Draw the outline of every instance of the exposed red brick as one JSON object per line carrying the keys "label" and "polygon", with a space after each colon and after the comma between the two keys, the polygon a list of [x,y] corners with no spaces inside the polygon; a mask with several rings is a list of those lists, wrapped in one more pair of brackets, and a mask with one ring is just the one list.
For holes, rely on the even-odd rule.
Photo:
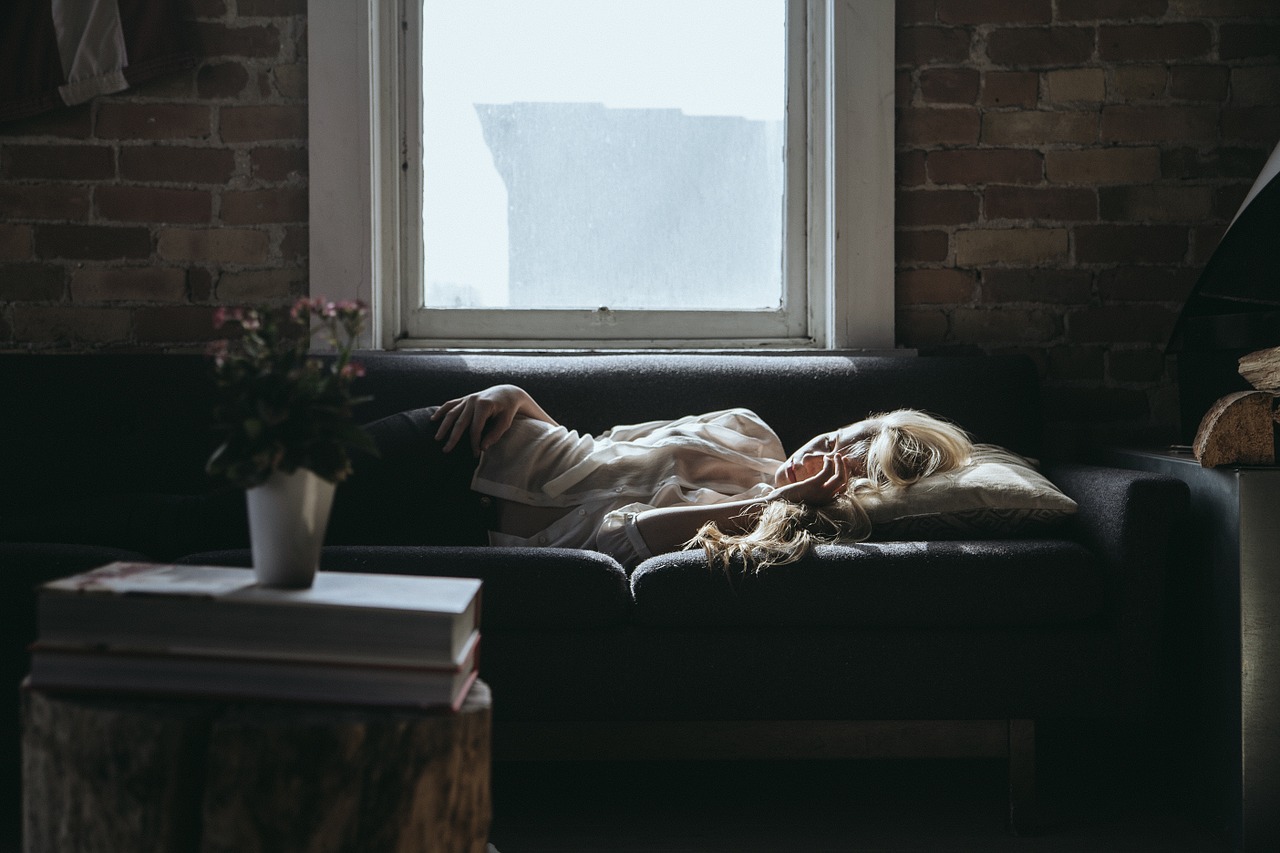
{"label": "exposed red brick", "polygon": [[1186,227],[1168,226],[1118,225],[1079,226],[1075,228],[1076,257],[1079,263],[1178,263],[1185,260],[1189,236]]}
{"label": "exposed red brick", "polygon": [[115,153],[110,147],[95,145],[6,145],[3,151],[3,174],[7,177],[17,179],[84,180],[99,180],[112,178],[115,174]]}
{"label": "exposed red brick", "polygon": [[305,105],[265,105],[261,106],[223,107],[220,114],[220,133],[223,141],[233,143],[285,139],[304,140],[307,135],[307,109]]}
{"label": "exposed red brick", "polygon": [[1071,339],[1076,343],[1139,342],[1158,342],[1162,345],[1168,341],[1177,318],[1177,312],[1148,304],[1139,306],[1122,305],[1084,308],[1068,315],[1067,322]]}
{"label": "exposed red brick", "polygon": [[1092,58],[1094,51],[1094,31],[1090,28],[1055,26],[1039,28],[1000,28],[991,32],[988,38],[987,53],[990,60],[997,65],[1019,67],[1043,68],[1081,64]]}
{"label": "exposed red brick", "polygon": [[72,271],[69,289],[73,302],[140,301],[163,302],[180,302],[186,299],[185,270],[148,265],[138,267],[84,268]]}
{"label": "exposed red brick", "polygon": [[194,302],[207,302],[213,298],[213,276],[209,269],[198,267],[192,267],[187,270],[186,279],[189,298]]}
{"label": "exposed red brick", "polygon": [[300,269],[294,268],[276,269],[223,273],[218,282],[217,289],[218,299],[224,302],[249,303],[266,302],[301,295],[306,274]]}
{"label": "exposed red brick", "polygon": [[48,259],[60,258],[94,260],[141,259],[149,257],[151,250],[151,237],[148,228],[87,225],[38,225],[35,230],[35,247],[37,257]]}
{"label": "exposed red brick", "polygon": [[1189,295],[1198,277],[1198,271],[1182,267],[1138,266],[1125,265],[1098,271],[1098,295],[1103,302],[1153,302],[1182,303]]}
{"label": "exposed red brick", "polygon": [[896,197],[895,216],[897,224],[909,226],[948,225],[960,224],[973,221],[978,217],[979,201],[977,193],[971,190],[922,190],[907,192],[899,192]]}
{"label": "exposed red brick", "polygon": [[1041,181],[1043,173],[1042,155],[1037,152],[1023,149],[983,149],[979,150],[959,150],[930,152],[927,156],[927,167],[929,176],[933,182],[941,184],[1032,183]]}
{"label": "exposed red brick", "polygon": [[1191,231],[1191,239],[1192,243],[1190,263],[1199,268],[1207,264],[1221,242],[1226,230],[1227,222],[1225,221],[1220,224],[1203,224],[1193,227]]}
{"label": "exposed red brick", "polygon": [[972,301],[974,294],[974,274],[969,271],[953,269],[916,269],[899,271],[896,276],[896,293],[898,303],[903,305],[934,304],[962,304]]}
{"label": "exposed red brick", "polygon": [[32,263],[0,263],[0,302],[39,301],[56,301],[62,298],[65,280],[65,268],[59,265]]}
{"label": "exposed red brick", "polygon": [[980,118],[976,109],[957,107],[953,108],[906,108],[899,111],[895,131],[897,143],[929,146],[936,145],[973,144],[979,140]]}
{"label": "exposed red brick", "polygon": [[938,18],[942,23],[955,24],[1022,23],[1049,23],[1052,18],[1052,6],[1050,0],[938,0]]}
{"label": "exposed red brick", "polygon": [[974,104],[977,100],[980,86],[981,76],[977,69],[965,68],[924,69],[920,75],[920,86],[922,97],[926,102],[943,103]]}
{"label": "exposed red brick", "polygon": [[941,344],[946,340],[949,330],[949,324],[947,316],[942,310],[913,308],[904,310],[900,309],[895,313],[895,331],[897,340],[900,346],[911,348],[929,348]]}
{"label": "exposed red brick", "polygon": [[983,74],[983,86],[980,102],[983,106],[1006,107],[1021,106],[1025,107],[1034,106],[1038,98],[1039,75],[1033,72],[1007,71],[988,71]]}
{"label": "exposed red brick", "polygon": [[1159,18],[1166,13],[1169,0],[1058,0],[1057,16],[1060,21],[1069,21],[1131,20],[1145,18]]}
{"label": "exposed red brick", "polygon": [[1092,189],[1054,188],[1037,188],[1010,186],[989,186],[983,192],[983,210],[987,220],[1007,219],[1049,221],[1096,221],[1098,217],[1098,204],[1096,192]]}
{"label": "exposed red brick", "polygon": [[1237,211],[1241,208],[1250,188],[1251,184],[1235,184],[1227,186],[1216,188],[1214,192],[1213,207],[1214,215],[1221,219],[1226,220],[1233,219]]}
{"label": "exposed red brick", "polygon": [[1200,23],[1183,23],[1158,25],[1101,26],[1098,33],[1098,52],[1103,60],[1116,62],[1185,60],[1206,57],[1212,47],[1212,39],[1208,27]]}
{"label": "exposed red brick", "polygon": [[24,119],[0,123],[0,136],[21,137],[53,137],[65,139],[88,139],[92,133],[91,104],[83,104],[75,107],[49,111]]}
{"label": "exposed red brick", "polygon": [[1102,106],[1102,142],[1162,142],[1171,140],[1209,142],[1217,142],[1217,123],[1219,119],[1219,109],[1208,106],[1173,106],[1168,104],[1157,106],[1127,106],[1123,104]]}
{"label": "exposed red brick", "polygon": [[200,22],[195,25],[201,55],[208,57],[233,57],[274,58],[280,53],[280,33],[274,25],[228,26],[222,23]]}
{"label": "exposed red brick", "polygon": [[958,340],[983,344],[1048,342],[1060,337],[1062,333],[1061,322],[1056,312],[1034,309],[990,308],[967,308],[961,307],[951,313],[952,335]]}
{"label": "exposed red brick", "polygon": [[215,228],[208,229],[166,228],[159,232],[157,255],[167,260],[201,262],[258,264],[266,260],[270,244],[269,235],[265,231],[253,229]]}
{"label": "exposed red brick", "polygon": [[1229,69],[1223,66],[1201,65],[1181,65],[1173,67],[1170,71],[1170,93],[1173,97],[1184,100],[1222,102],[1226,100],[1230,75]]}
{"label": "exposed red brick", "polygon": [[237,11],[240,16],[251,17],[285,17],[305,14],[307,10],[307,0],[238,0]]}
{"label": "exposed red brick", "polygon": [[120,171],[123,179],[146,182],[166,182],[192,184],[225,184],[231,179],[235,168],[235,153],[228,149],[146,145],[121,147],[120,152]]}
{"label": "exposed red brick", "polygon": [[249,73],[243,65],[235,62],[222,62],[203,66],[199,71],[197,77],[197,89],[199,96],[203,99],[233,98],[239,96],[244,90],[249,80]]}
{"label": "exposed red brick", "polygon": [[293,63],[295,64],[277,65],[272,69],[271,74],[277,91],[282,97],[290,99],[306,99],[308,92],[308,85],[307,66],[303,63]]}
{"label": "exposed red brick", "polygon": [[1089,144],[1096,141],[1098,133],[1098,117],[1096,112],[1089,111],[1039,110],[989,112],[983,116],[981,140],[984,144],[1017,146],[1068,143]]}
{"label": "exposed red brick", "polygon": [[279,182],[306,176],[308,172],[308,151],[303,147],[260,147],[252,150],[250,154],[251,175],[258,181]]}
{"label": "exposed red brick", "polygon": [[926,156],[924,152],[917,150],[897,152],[895,170],[897,186],[903,187],[919,186],[927,182],[926,165]]}
{"label": "exposed red brick", "polygon": [[1063,228],[989,228],[957,231],[954,238],[956,250],[956,264],[960,266],[979,266],[991,264],[1041,265],[1066,259],[1069,249],[1068,231]]}
{"label": "exposed red brick", "polygon": [[1218,57],[1223,60],[1274,58],[1280,55],[1280,24],[1273,23],[1265,24],[1249,23],[1247,24],[1224,24],[1219,27],[1218,48]]}
{"label": "exposed red brick", "polygon": [[1065,346],[1050,347],[1046,353],[1046,379],[1050,381],[1067,381],[1096,380],[1101,379],[1105,372],[1105,349],[1101,347]]}
{"label": "exposed red brick", "polygon": [[1141,222],[1145,221],[1198,222],[1211,214],[1212,189],[1207,186],[1138,185],[1130,186],[1104,187],[1099,190],[1100,208],[1102,220]]}
{"label": "exposed red brick", "polygon": [[1045,153],[1045,174],[1050,181],[1057,184],[1078,185],[1092,185],[1149,182],[1160,178],[1160,151],[1157,147],[1118,148],[1095,148],[1074,150],[1056,149]]}
{"label": "exposed red brick", "polygon": [[1264,107],[1234,108],[1227,108],[1222,111],[1221,122],[1222,142],[1229,144],[1235,142],[1253,142],[1271,145],[1280,137],[1280,106],[1273,105]]}
{"label": "exposed red brick", "polygon": [[103,102],[99,108],[95,132],[99,138],[112,139],[176,139],[209,137],[211,130],[210,108],[200,105],[182,104]]}
{"label": "exposed red brick", "polygon": [[0,260],[29,260],[32,256],[32,226],[23,224],[8,224],[0,222]]}
{"label": "exposed red brick", "polygon": [[967,30],[943,27],[918,26],[918,27],[897,27],[895,39],[895,63],[900,66],[917,67],[940,63],[958,63],[970,60],[971,35]]}
{"label": "exposed red brick", "polygon": [[1051,71],[1046,74],[1046,88],[1045,102],[1049,104],[1065,104],[1086,103],[1093,104],[1104,100],[1106,93],[1106,74],[1102,68],[1082,68]]}
{"label": "exposed red brick", "polygon": [[1087,304],[1091,297],[1092,275],[1089,271],[1045,268],[1020,269],[994,268],[983,270],[981,279],[982,301],[986,303],[1028,303]]}
{"label": "exposed red brick", "polygon": [[1277,92],[1280,92],[1280,64],[1272,64],[1231,69],[1230,76],[1231,105],[1235,107],[1266,106],[1273,105],[1277,99]]}
{"label": "exposed red brick", "polygon": [[14,307],[13,316],[14,335],[19,339],[63,344],[76,343],[110,343],[128,340],[131,315],[128,309],[58,305],[19,304]]}
{"label": "exposed red brick", "polygon": [[140,343],[183,342],[212,340],[221,336],[223,332],[213,329],[213,307],[183,305],[141,308],[134,312],[134,333]]}
{"label": "exposed red brick", "polygon": [[281,256],[286,261],[294,261],[305,259],[309,254],[309,228],[305,226],[298,227],[288,227],[284,229],[284,235],[281,240],[280,247]]}
{"label": "exposed red brick", "polygon": [[899,230],[895,235],[895,256],[898,264],[938,263],[947,260],[949,248],[949,238],[945,231],[903,231]]}
{"label": "exposed red brick", "polygon": [[83,185],[43,184],[0,185],[0,220],[41,220],[58,221],[62,220],[81,221],[87,219],[90,207],[90,191]]}
{"label": "exposed red brick", "polygon": [[1162,378],[1166,371],[1166,357],[1162,348],[1148,348],[1113,350],[1108,353],[1108,372],[1112,380],[1120,382],[1153,382]]}
{"label": "exposed red brick", "polygon": [[1113,102],[1135,103],[1141,101],[1159,101],[1167,103],[1165,95],[1170,76],[1165,65],[1161,64],[1113,66],[1109,88],[1109,99]]}
{"label": "exposed red brick", "polygon": [[910,24],[933,23],[937,21],[936,8],[937,0],[895,0],[895,21],[898,26]]}
{"label": "exposed red brick", "polygon": [[1162,152],[1161,168],[1165,177],[1182,179],[1232,177],[1253,179],[1261,170],[1267,158],[1267,151],[1255,148],[1220,147],[1207,151],[1191,148],[1178,148]]}
{"label": "exposed red brick", "polygon": [[210,191],[128,186],[101,186],[94,191],[95,203],[100,216],[107,220],[154,223],[206,223],[211,221],[212,199]]}
{"label": "exposed red brick", "polygon": [[257,224],[284,222],[306,222],[308,213],[308,194],[305,188],[286,188],[266,190],[234,191],[228,190],[223,192],[220,218],[225,223],[234,225]]}
{"label": "exposed red brick", "polygon": [[187,0],[191,5],[192,16],[196,19],[209,18],[220,18],[226,15],[226,0]]}

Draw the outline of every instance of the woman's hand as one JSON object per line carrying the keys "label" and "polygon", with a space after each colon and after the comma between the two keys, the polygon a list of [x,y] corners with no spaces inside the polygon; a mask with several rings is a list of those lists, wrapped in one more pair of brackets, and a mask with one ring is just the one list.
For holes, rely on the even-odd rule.
{"label": "woman's hand", "polygon": [[469,434],[472,453],[477,455],[491,447],[504,436],[517,417],[529,417],[553,424],[557,424],[524,390],[514,385],[496,385],[481,391],[447,401],[439,406],[431,418],[440,423],[435,439],[444,441],[443,450],[448,453],[457,446],[464,436]]}
{"label": "woman's hand", "polygon": [[849,460],[841,453],[807,454],[788,466],[786,475],[787,483],[775,489],[769,496],[770,500],[784,500],[816,506],[822,506],[833,502],[844,492],[853,475]]}

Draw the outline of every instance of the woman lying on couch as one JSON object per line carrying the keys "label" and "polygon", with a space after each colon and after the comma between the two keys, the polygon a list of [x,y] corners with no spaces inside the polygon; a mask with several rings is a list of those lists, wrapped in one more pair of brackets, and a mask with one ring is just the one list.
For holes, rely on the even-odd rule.
{"label": "woman lying on couch", "polygon": [[[381,451],[381,460],[358,460],[355,475],[339,489],[333,520],[339,532],[374,491],[384,505],[389,491],[409,499],[396,512],[410,525],[409,516],[431,517],[431,540],[444,544],[480,544],[476,521],[481,520],[487,544],[579,548],[604,551],[630,567],[651,555],[701,545],[712,564],[727,567],[736,556],[755,569],[799,560],[816,542],[865,539],[871,528],[858,496],[891,484],[902,485],[965,465],[973,446],[960,428],[918,411],[904,409],[878,415],[816,437],[788,457],[775,433],[750,410],[738,409],[614,428],[598,436],[581,435],[558,424],[527,392],[513,385],[499,385],[426,409],[403,413],[368,426]],[[419,475],[430,506],[405,493]],[[455,452],[466,443],[472,453]]]}

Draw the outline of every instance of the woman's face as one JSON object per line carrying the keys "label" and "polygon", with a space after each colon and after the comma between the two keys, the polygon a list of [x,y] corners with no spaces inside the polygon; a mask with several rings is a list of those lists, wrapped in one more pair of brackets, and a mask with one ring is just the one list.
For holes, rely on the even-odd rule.
{"label": "woman's face", "polygon": [[821,470],[824,457],[833,454],[841,454],[849,463],[849,472],[854,478],[866,475],[866,458],[871,441],[881,430],[880,420],[868,419],[814,437],[795,452],[775,472],[775,485],[780,486],[803,480],[815,475]]}

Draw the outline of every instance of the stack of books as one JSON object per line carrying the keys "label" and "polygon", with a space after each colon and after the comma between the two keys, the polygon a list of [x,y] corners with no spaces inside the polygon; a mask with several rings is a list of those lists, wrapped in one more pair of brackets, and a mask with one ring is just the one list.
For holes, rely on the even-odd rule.
{"label": "stack of books", "polygon": [[312,587],[303,591],[257,587],[252,569],[116,562],[85,573],[43,584],[38,591],[38,636],[33,646],[30,685],[33,689],[222,697],[401,707],[459,707],[477,675],[481,583],[477,579],[319,572]]}

